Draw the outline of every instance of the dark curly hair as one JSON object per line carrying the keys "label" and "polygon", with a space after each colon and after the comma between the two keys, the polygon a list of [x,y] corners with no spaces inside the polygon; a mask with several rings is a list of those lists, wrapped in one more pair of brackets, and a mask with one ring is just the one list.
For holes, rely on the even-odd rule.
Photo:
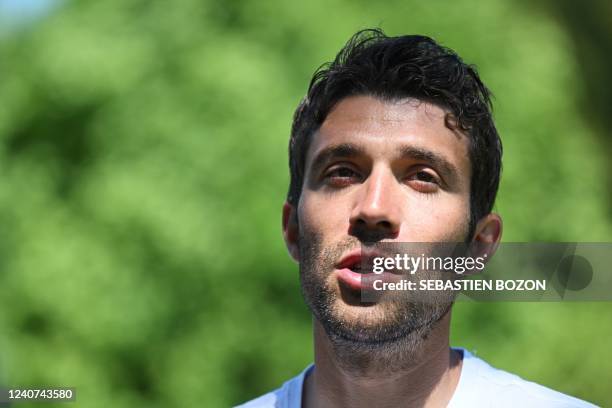
{"label": "dark curly hair", "polygon": [[429,37],[417,35],[389,37],[380,29],[365,29],[354,34],[332,62],[324,64],[315,73],[310,83],[307,94],[296,110],[293,121],[289,147],[289,162],[291,178],[287,199],[288,203],[296,206],[299,200],[304,179],[305,158],[312,136],[319,128],[332,108],[342,99],[354,95],[369,95],[386,100],[413,98],[434,104],[448,111],[446,118],[446,127],[466,133],[470,139],[469,153],[472,169],[470,203],[469,238],[473,235],[476,223],[492,210],[499,184],[501,169],[502,145],[492,117],[491,93],[480,79],[475,67],[465,64],[455,52],[438,44]]}

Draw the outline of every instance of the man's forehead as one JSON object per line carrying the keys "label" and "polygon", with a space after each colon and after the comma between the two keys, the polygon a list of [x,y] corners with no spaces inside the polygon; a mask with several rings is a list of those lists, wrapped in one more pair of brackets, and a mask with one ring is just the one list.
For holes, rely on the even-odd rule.
{"label": "man's forehead", "polygon": [[307,164],[320,151],[331,145],[350,144],[360,146],[364,152],[382,152],[386,155],[396,155],[399,148],[414,147],[434,151],[446,157],[459,168],[464,168],[462,161],[467,160],[469,165],[468,151],[469,141],[467,136],[451,129],[446,125],[448,112],[434,104],[410,98],[394,101],[387,101],[370,96],[353,96],[341,100],[328,115],[321,127],[315,134],[307,156]]}
{"label": "man's forehead", "polygon": [[354,96],[343,99],[334,106],[327,116],[321,128],[341,128],[345,126],[353,127],[357,124],[374,128],[378,126],[402,126],[411,125],[430,126],[443,125],[447,112],[435,104],[413,98],[408,98],[393,100],[385,100],[371,96]]}

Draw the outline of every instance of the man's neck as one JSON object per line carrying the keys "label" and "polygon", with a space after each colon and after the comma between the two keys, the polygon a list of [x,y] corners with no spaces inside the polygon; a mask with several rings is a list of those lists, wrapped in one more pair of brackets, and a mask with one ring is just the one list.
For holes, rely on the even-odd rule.
{"label": "man's neck", "polygon": [[452,397],[459,380],[462,362],[460,353],[449,349],[449,340],[450,312],[439,321],[424,340],[418,353],[407,353],[398,357],[405,361],[398,361],[397,366],[402,368],[395,371],[381,373],[380,368],[373,361],[371,366],[360,367],[359,371],[352,370],[346,361],[341,361],[323,327],[315,320],[314,326],[315,368],[304,381],[302,402],[305,408],[318,407],[322,408],[331,407],[393,407],[404,406],[433,407],[446,406]]}

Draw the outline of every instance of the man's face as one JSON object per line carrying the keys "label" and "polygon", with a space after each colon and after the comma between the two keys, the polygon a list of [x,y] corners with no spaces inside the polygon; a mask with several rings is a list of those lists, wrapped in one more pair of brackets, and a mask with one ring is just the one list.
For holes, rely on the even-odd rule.
{"label": "man's face", "polygon": [[327,330],[353,340],[378,342],[400,337],[438,320],[450,307],[416,306],[408,301],[362,303],[348,272],[339,265],[349,254],[360,250],[361,242],[464,242],[468,231],[471,165],[469,160],[467,136],[452,131],[445,124],[445,111],[437,106],[412,99],[390,102],[367,96],[353,96],[340,101],[330,113],[313,139],[306,156],[304,184],[297,209],[299,260],[303,292],[312,311]]}

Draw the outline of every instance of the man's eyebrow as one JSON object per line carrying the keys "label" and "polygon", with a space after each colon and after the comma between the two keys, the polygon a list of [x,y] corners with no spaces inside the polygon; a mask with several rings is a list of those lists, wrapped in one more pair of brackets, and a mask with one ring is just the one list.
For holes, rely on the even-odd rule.
{"label": "man's eyebrow", "polygon": [[356,145],[348,143],[344,143],[342,144],[330,145],[320,150],[313,159],[311,168],[314,173],[322,166],[334,158],[349,158],[364,155],[366,150]]}
{"label": "man's eyebrow", "polygon": [[411,146],[405,146],[400,149],[400,157],[423,161],[431,165],[445,176],[449,178],[455,178],[459,173],[458,168],[443,156],[430,150],[423,148]]}

